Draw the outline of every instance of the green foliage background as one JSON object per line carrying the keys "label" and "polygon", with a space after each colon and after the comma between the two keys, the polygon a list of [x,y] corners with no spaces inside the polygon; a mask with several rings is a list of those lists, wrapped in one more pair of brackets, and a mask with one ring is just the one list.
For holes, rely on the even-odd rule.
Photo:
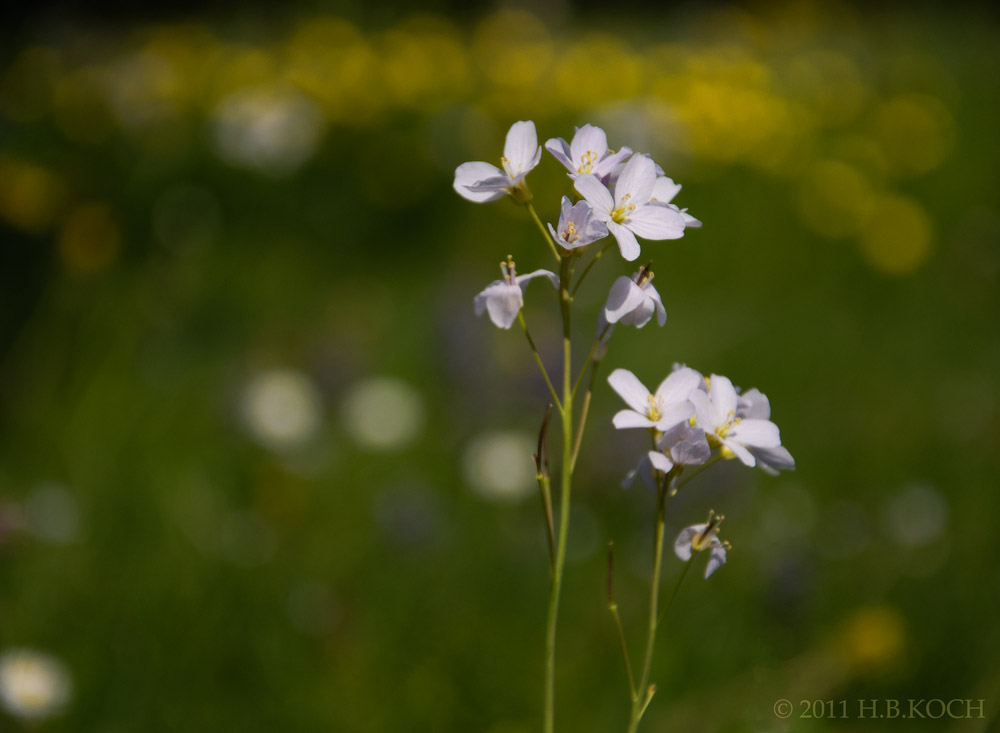
{"label": "green foliage background", "polygon": [[[650,152],[684,188],[677,201],[706,223],[677,242],[643,243],[670,318],[664,329],[618,329],[605,369],[625,366],[655,385],[677,360],[765,392],[799,470],[774,479],[727,464],[694,483],[672,506],[671,531],[724,510],[731,562],[710,581],[685,585],[661,635],[653,677],[659,687],[644,730],[885,730],[885,720],[800,720],[800,700],[858,699],[985,698],[986,720],[907,721],[905,729],[988,731],[1000,705],[1000,579],[996,544],[1000,269],[995,17],[968,5],[941,11],[796,3],[610,16],[571,10],[481,12],[456,22],[436,14],[289,11],[263,21],[235,13],[175,20],[71,24],[54,17],[4,34],[0,67],[0,436],[0,648],[33,647],[61,658],[75,682],[72,702],[43,731],[529,731],[538,729],[547,568],[538,500],[495,502],[472,490],[462,462],[473,438],[498,428],[533,435],[547,396],[521,337],[474,318],[471,301],[510,252],[523,272],[550,264],[530,218],[508,201],[477,207],[451,190],[453,167],[466,160],[497,160],[510,122],[533,118],[541,139],[572,136],[573,125],[602,124],[612,143]],[[643,445],[609,426],[618,401],[600,379],[581,461],[560,634],[557,724],[565,731],[624,729],[629,700],[605,596],[606,542],[617,543],[617,600],[637,656],[651,546],[651,497],[618,485]],[[322,428],[306,445],[281,452],[255,440],[240,404],[254,376],[279,367],[303,373],[317,389]],[[360,441],[343,405],[357,385],[374,376],[398,378],[417,391],[426,419],[411,443],[383,452]],[[584,357],[607,286],[630,267],[608,255],[579,299],[577,360]],[[544,355],[556,363],[556,299],[536,283],[525,311]],[[568,183],[548,153],[530,180],[541,218],[553,220]],[[793,699],[797,713],[785,723],[771,712],[776,698]],[[273,107],[291,111],[269,128],[253,128]],[[372,419],[393,423],[392,405]],[[249,143],[226,146],[250,128]]]}

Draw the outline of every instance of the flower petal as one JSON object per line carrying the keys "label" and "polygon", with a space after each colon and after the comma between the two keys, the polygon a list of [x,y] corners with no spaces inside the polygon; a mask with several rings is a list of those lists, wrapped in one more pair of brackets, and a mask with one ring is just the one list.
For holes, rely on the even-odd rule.
{"label": "flower petal", "polygon": [[570,147],[563,138],[553,138],[547,140],[544,147],[558,161],[572,173],[576,173],[576,169],[572,166]]}
{"label": "flower petal", "polygon": [[685,227],[684,220],[681,214],[668,206],[659,205],[655,203],[636,207],[628,216],[625,224],[637,235],[649,240],[666,240],[679,238],[683,236]]}
{"label": "flower petal", "polygon": [[473,186],[481,181],[503,175],[502,171],[489,163],[481,162],[466,162],[456,168],[453,188],[457,193],[468,200],[479,203],[493,201],[503,197],[505,191],[487,190],[470,190],[469,186]]}
{"label": "flower petal", "polygon": [[749,467],[755,467],[756,461],[752,454],[742,445],[727,437],[720,440],[724,446],[730,449],[743,464]]}
{"label": "flower petal", "polygon": [[659,176],[654,183],[651,200],[658,201],[662,203],[669,203],[681,189],[681,185],[677,184],[670,178],[666,176]]}
{"label": "flower petal", "polygon": [[610,179],[610,175],[618,165],[632,154],[632,149],[626,146],[600,160],[594,168],[593,173],[607,184],[606,178]]}
{"label": "flower petal", "polygon": [[538,277],[545,276],[555,288],[559,288],[559,277],[548,270],[540,269],[524,275],[518,275],[515,279],[516,283],[521,287],[522,293],[526,287],[527,282]]}
{"label": "flower petal", "polygon": [[661,409],[661,418],[656,423],[657,430],[664,431],[678,424],[687,422],[695,413],[694,408],[690,401],[685,400],[684,402],[669,405]]}
{"label": "flower petal", "polygon": [[779,470],[795,470],[795,461],[788,450],[783,446],[778,446],[774,448],[765,448],[749,447],[751,454],[755,457],[758,466],[766,472],[776,475]]}
{"label": "flower petal", "polygon": [[633,261],[637,259],[641,251],[634,234],[626,227],[608,220],[606,223],[610,233],[614,236],[617,241],[621,255],[626,261]]}
{"label": "flower petal", "polygon": [[743,392],[739,395],[737,405],[737,416],[743,418],[770,419],[770,407],[768,398],[757,387]]}
{"label": "flower petal", "polygon": [[617,205],[621,205],[626,194],[630,197],[626,202],[640,207],[649,201],[656,178],[655,165],[652,159],[644,155],[635,155],[626,164],[616,183],[614,199]]}
{"label": "flower petal", "polygon": [[595,176],[587,174],[578,176],[574,182],[574,187],[591,205],[596,216],[603,221],[607,220],[614,205],[614,200],[610,192]]}
{"label": "flower petal", "polygon": [[523,304],[523,298],[521,288],[503,281],[495,281],[474,298],[476,314],[481,315],[484,309],[488,312],[491,320],[495,325],[503,329],[509,329],[516,318]]}
{"label": "flower petal", "polygon": [[526,173],[537,165],[540,155],[540,149],[538,145],[536,129],[533,121],[518,121],[512,125],[506,137],[504,151],[504,156],[509,162],[514,174]]}
{"label": "flower petal", "polygon": [[616,323],[640,305],[646,297],[642,289],[630,277],[620,276],[613,284],[608,297],[604,311],[607,322]]}
{"label": "flower petal", "polygon": [[710,382],[709,396],[718,409],[720,417],[730,419],[730,415],[735,415],[735,411],[737,407],[737,395],[731,381],[726,377],[712,374]]}
{"label": "flower petal", "polygon": [[687,400],[691,392],[696,390],[702,380],[701,375],[695,370],[689,367],[681,367],[676,369],[662,381],[656,390],[655,394],[665,404],[675,403]]}
{"label": "flower petal", "polygon": [[[586,162],[590,167],[601,158],[605,156],[608,150],[607,136],[603,130],[588,123],[577,130],[571,143],[571,157],[574,168],[577,173]],[[588,161],[584,158],[592,156]]]}
{"label": "flower petal", "polygon": [[755,419],[743,419],[732,427],[729,431],[727,437],[747,447],[774,448],[780,445],[780,435],[778,426],[769,420]]}
{"label": "flower petal", "polygon": [[613,424],[615,428],[620,429],[643,428],[649,428],[653,427],[657,424],[642,414],[633,410],[622,410],[615,414],[613,418]]}
{"label": "flower petal", "polygon": [[608,381],[611,386],[633,410],[645,414],[650,405],[649,399],[651,395],[649,391],[638,379],[633,373],[626,369],[618,368],[609,375]]}
{"label": "flower petal", "polygon": [[650,451],[648,454],[648,458],[653,468],[664,473],[669,472],[674,466],[673,462],[665,455],[657,451]]}
{"label": "flower petal", "polygon": [[703,392],[699,389],[695,389],[688,395],[688,399],[693,405],[695,409],[696,419],[696,424],[707,432],[714,432],[717,427],[722,423],[722,418],[717,407],[709,397],[707,393]]}
{"label": "flower petal", "polygon": [[685,562],[690,560],[692,555],[692,540],[699,534],[704,531],[707,525],[703,523],[689,526],[681,530],[676,539],[674,545],[674,551],[678,558]]}
{"label": "flower petal", "polygon": [[712,544],[709,559],[705,569],[704,579],[707,579],[719,568],[726,563],[726,556],[727,552],[725,547],[721,542],[716,539]]}

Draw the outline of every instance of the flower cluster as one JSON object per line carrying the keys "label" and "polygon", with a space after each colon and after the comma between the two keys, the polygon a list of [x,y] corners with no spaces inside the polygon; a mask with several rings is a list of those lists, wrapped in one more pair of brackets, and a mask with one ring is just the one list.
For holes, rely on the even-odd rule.
{"label": "flower cluster", "polygon": [[[466,200],[482,203],[509,197],[526,208],[559,266],[558,273],[542,269],[518,276],[511,255],[500,265],[502,278],[489,284],[473,299],[477,316],[486,313],[497,328],[508,329],[518,320],[550,393],[551,403],[542,424],[534,458],[548,537],[553,587],[546,630],[545,732],[553,732],[556,621],[569,522],[573,473],[580,450],[597,369],[606,355],[616,325],[643,327],[654,319],[662,327],[668,318],[661,294],[653,284],[651,262],[616,278],[597,317],[596,337],[586,359],[574,378],[571,312],[576,292],[603,254],[615,245],[626,262],[637,261],[641,252],[639,241],[680,239],[687,229],[701,227],[700,221],[673,203],[681,188],[650,156],[627,147],[611,150],[604,130],[589,124],[579,127],[571,141],[551,138],[543,146],[566,170],[575,195],[561,197],[557,222],[544,224],[534,208],[526,176],[539,164],[542,153],[533,121],[518,121],[509,129],[499,167],[485,162],[466,162],[456,169],[453,187]],[[638,476],[656,492],[655,565],[651,581],[649,637],[643,675],[638,686],[632,685],[630,731],[635,731],[655,687],[647,685],[656,626],[665,514],[671,500],[690,479],[718,461],[731,460],[772,473],[795,465],[770,417],[770,401],[757,389],[740,392],[726,376],[705,375],[687,366],[676,365],[652,393],[629,369],[616,368],[607,380],[628,406],[612,417],[616,429],[643,429],[651,435],[653,449],[646,451],[624,481],[627,486]],[[563,340],[561,394],[531,336],[522,310],[527,283],[544,277],[558,290]],[[729,545],[718,537],[722,516],[711,512],[706,522],[688,526],[675,538],[674,551],[687,570],[702,552],[709,556],[703,577],[707,578],[726,562]],[[547,430],[553,409],[562,425],[559,516],[556,522],[548,469]],[[588,372],[590,377],[578,417],[573,404]],[[612,562],[609,557],[609,607],[620,626],[612,591]],[[622,631],[619,627],[626,664],[630,667]],[[578,275],[575,266],[588,260]]]}

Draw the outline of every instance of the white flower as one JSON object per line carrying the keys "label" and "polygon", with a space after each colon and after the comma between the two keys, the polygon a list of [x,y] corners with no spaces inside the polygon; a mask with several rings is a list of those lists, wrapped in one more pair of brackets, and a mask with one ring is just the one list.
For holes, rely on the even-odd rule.
{"label": "white flower", "polygon": [[684,235],[684,219],[679,212],[667,206],[650,201],[656,177],[656,166],[649,157],[636,155],[629,160],[615,185],[614,196],[596,176],[590,174],[580,175],[575,182],[575,188],[593,207],[595,216],[606,224],[610,232],[617,240],[622,256],[629,261],[634,261],[641,251],[635,235],[652,240],[676,239]]}
{"label": "white flower", "polygon": [[719,526],[725,517],[719,516],[713,516],[715,512],[710,512],[708,523],[697,524],[686,527],[677,536],[674,546],[675,553],[679,559],[686,562],[704,550],[709,549],[710,553],[704,576],[706,580],[720,567],[725,564],[729,544],[718,539],[717,535]]}
{"label": "white flower", "polygon": [[523,293],[531,279],[542,276],[547,277],[553,286],[558,288],[558,277],[552,272],[540,269],[525,275],[516,275],[514,261],[508,255],[508,261],[499,263],[504,279],[494,281],[474,298],[475,312],[477,316],[487,311],[492,322],[501,329],[509,329],[517,317],[523,305]]}
{"label": "white flower", "polygon": [[622,147],[617,153],[609,149],[605,132],[601,128],[586,124],[577,130],[571,143],[567,144],[563,138],[552,138],[545,143],[545,147],[569,172],[570,178],[575,179],[582,174],[592,174],[606,183],[608,178],[617,165],[633,152],[629,147]]}
{"label": "white flower", "polygon": [[614,426],[619,429],[636,428],[654,428],[661,433],[680,423],[688,420],[694,415],[694,409],[687,396],[697,388],[701,375],[693,369],[683,368],[675,371],[664,380],[653,395],[629,370],[619,368],[610,374],[608,380],[612,387],[625,401],[631,409],[618,412],[613,419]]}
{"label": "white flower", "polygon": [[[757,466],[769,474],[776,475],[781,470],[795,470],[795,462],[789,451],[782,445],[771,448],[767,448],[752,446],[746,446],[757,461]],[[755,388],[742,393],[738,398],[736,412],[736,416],[745,419],[749,418],[766,420],[770,419],[770,407],[768,397]]]}
{"label": "white flower", "polygon": [[652,284],[653,273],[645,267],[631,277],[621,276],[612,285],[605,307],[599,315],[598,326],[598,335],[602,334],[606,325],[620,323],[641,328],[649,322],[655,313],[659,325],[663,326],[668,318],[659,293]]}
{"label": "white flower", "polygon": [[707,392],[700,389],[693,390],[688,397],[695,407],[697,425],[705,430],[710,445],[721,447],[723,456],[727,458],[737,457],[747,466],[756,466],[756,460],[750,449],[773,449],[781,445],[778,427],[767,419],[743,418],[737,414],[737,393],[730,380],[724,376],[713,375],[707,380],[708,386]]}
{"label": "white flower", "polygon": [[568,197],[564,196],[562,200],[558,231],[548,224],[549,231],[557,244],[564,249],[569,250],[583,247],[593,242],[608,236],[608,230],[604,223],[593,216],[593,208],[585,201],[580,201],[572,205]]}
{"label": "white flower", "polygon": [[56,713],[68,702],[71,692],[71,684],[69,675],[62,663],[47,654],[24,648],[7,650],[0,657],[0,703],[9,713],[26,720],[36,721]]}
{"label": "white flower", "polygon": [[711,457],[711,449],[706,439],[704,431],[685,422],[681,422],[665,432],[656,443],[657,451],[650,451],[642,457],[636,467],[627,474],[622,484],[624,489],[631,485],[637,475],[652,489],[657,487],[657,478],[653,473],[654,469],[665,474],[676,466],[699,465],[703,464]]}
{"label": "white flower", "polygon": [[462,197],[474,202],[487,202],[497,200],[508,194],[524,202],[531,198],[523,179],[540,162],[541,148],[538,144],[535,124],[531,121],[518,121],[512,125],[506,136],[504,154],[501,160],[502,169],[485,162],[469,162],[461,164],[456,170],[453,187]]}
{"label": "white flower", "polygon": [[679,209],[675,204],[671,203],[673,199],[682,188],[681,184],[676,184],[671,178],[661,175],[655,181],[651,198],[651,202],[659,203],[665,205],[681,214],[686,227],[695,228],[701,228],[702,222],[691,215],[687,213],[687,209]]}

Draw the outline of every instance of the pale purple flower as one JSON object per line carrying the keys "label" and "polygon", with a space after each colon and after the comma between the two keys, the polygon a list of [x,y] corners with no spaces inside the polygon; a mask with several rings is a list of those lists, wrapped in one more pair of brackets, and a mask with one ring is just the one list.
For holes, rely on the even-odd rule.
{"label": "pale purple flower", "polygon": [[703,378],[695,370],[687,368],[676,370],[660,383],[655,393],[651,393],[629,370],[619,368],[610,374],[608,380],[614,390],[621,396],[631,409],[619,411],[613,418],[613,424],[617,429],[638,428],[654,428],[661,433],[680,423],[689,420],[694,414],[694,409],[687,396],[697,389],[697,384]]}
{"label": "pale purple flower", "polygon": [[737,414],[738,400],[737,393],[730,380],[724,376],[712,375],[707,381],[707,391],[696,387],[687,397],[693,403],[696,415],[696,425],[704,430],[710,444],[721,448],[723,456],[727,458],[736,457],[747,466],[755,466],[757,462],[751,449],[773,449],[780,446],[780,435],[778,427],[768,419],[744,418]]}
{"label": "pale purple flower", "polygon": [[667,206],[650,202],[654,184],[656,179],[655,165],[651,159],[645,156],[634,156],[628,161],[615,186],[613,195],[596,176],[590,174],[580,175],[575,182],[575,188],[593,207],[595,217],[604,222],[617,241],[622,255],[627,261],[634,261],[641,251],[635,235],[652,240],[676,239],[684,235],[684,220],[679,212]]}
{"label": "pale purple flower", "polygon": [[609,149],[606,134],[601,128],[588,124],[577,129],[571,144],[560,138],[552,138],[545,143],[545,147],[569,172],[570,178],[574,179],[583,174],[592,174],[606,183],[614,168],[633,152],[629,147],[623,147],[616,152]]}
{"label": "pale purple flower", "polygon": [[557,244],[564,249],[569,250],[583,247],[593,242],[608,236],[608,230],[604,223],[593,216],[593,208],[585,201],[580,201],[575,204],[571,204],[570,199],[564,195],[561,204],[561,209],[558,229],[554,229],[551,224],[548,224],[549,231]]}
{"label": "pale purple flower", "polygon": [[627,474],[622,484],[624,488],[630,486],[636,476],[640,477],[646,485],[653,489],[657,487],[657,478],[653,471],[665,474],[676,466],[701,465],[708,461],[711,455],[711,449],[706,439],[704,431],[685,422],[680,422],[663,433],[656,444],[657,450],[647,452],[640,460],[636,467]]}
{"label": "pale purple flower", "polygon": [[533,121],[518,121],[512,125],[507,134],[500,168],[485,162],[469,162],[461,164],[456,170],[453,187],[462,197],[474,202],[487,202],[497,200],[508,194],[523,202],[531,198],[523,179],[540,161],[541,149],[537,141],[537,133]]}
{"label": "pale purple flower", "polygon": [[675,541],[674,550],[678,558],[686,562],[704,550],[709,549],[709,559],[705,569],[704,578],[708,578],[720,567],[726,563],[727,550],[731,549],[728,544],[718,538],[718,528],[725,517],[719,516],[714,516],[714,512],[710,512],[708,523],[695,524],[684,528],[678,535]]}
{"label": "pale purple flower", "polygon": [[686,227],[693,228],[701,228],[702,222],[691,215],[687,213],[687,209],[680,209],[675,204],[671,203],[673,199],[682,188],[681,184],[676,184],[672,179],[661,174],[655,181],[651,198],[651,202],[659,203],[667,206],[680,213],[684,220]]}
{"label": "pale purple flower", "polygon": [[494,324],[503,329],[509,329],[516,319],[523,305],[523,295],[529,281],[535,278],[545,276],[555,288],[558,288],[558,278],[554,273],[542,269],[523,275],[517,275],[514,261],[509,257],[507,261],[499,263],[504,278],[493,282],[474,298],[475,313],[479,317],[485,310]]}

